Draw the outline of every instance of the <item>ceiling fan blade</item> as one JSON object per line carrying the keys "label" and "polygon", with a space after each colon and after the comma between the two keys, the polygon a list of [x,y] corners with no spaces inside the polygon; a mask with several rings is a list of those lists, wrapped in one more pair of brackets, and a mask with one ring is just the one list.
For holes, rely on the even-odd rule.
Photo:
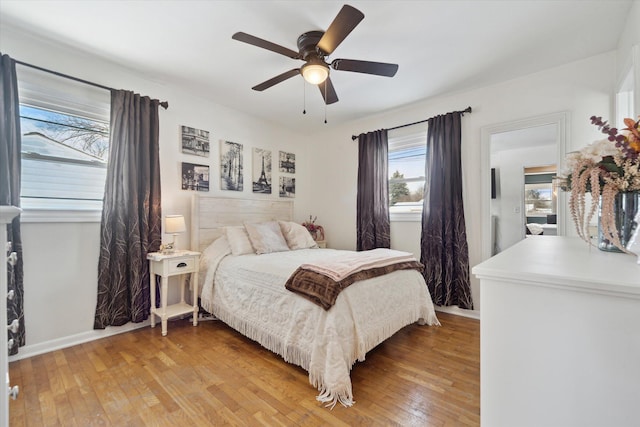
{"label": "ceiling fan blade", "polygon": [[323,82],[317,85],[327,105],[332,104],[338,101],[338,98],[334,87],[329,77]]}
{"label": "ceiling fan blade", "polygon": [[376,62],[365,61],[345,59],[337,59],[331,62],[331,67],[336,70],[356,72],[389,77],[393,77],[396,73],[398,69],[398,65],[396,64]]}
{"label": "ceiling fan blade", "polygon": [[251,88],[257,91],[262,91],[301,73],[299,68],[297,69],[293,69],[283,73],[264,82]]}
{"label": "ceiling fan blade", "polygon": [[238,32],[232,35],[232,39],[247,43],[264,49],[269,50],[294,59],[301,59],[299,52],[294,51],[285,47],[279,45],[254,36],[248,34],[243,32]]}
{"label": "ceiling fan blade", "polygon": [[331,54],[337,47],[362,20],[364,18],[364,14],[350,5],[344,5],[326,31],[316,46],[326,55]]}

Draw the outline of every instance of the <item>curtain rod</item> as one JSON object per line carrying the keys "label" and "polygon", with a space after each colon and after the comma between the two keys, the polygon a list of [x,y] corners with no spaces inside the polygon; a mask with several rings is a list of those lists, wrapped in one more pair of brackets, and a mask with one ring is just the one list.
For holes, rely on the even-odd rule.
{"label": "curtain rod", "polygon": [[[82,83],[96,87],[106,90],[112,91],[116,89],[96,83],[55,71],[38,66],[21,61],[17,60],[14,60],[16,64],[18,64],[32,68],[55,75],[61,77],[65,78]],[[168,109],[168,101],[163,101],[158,104],[165,109]]]}
{"label": "curtain rod", "polygon": [[[410,126],[426,122],[430,119],[424,119],[426,120],[415,121],[417,122],[410,123],[389,128],[386,130],[393,130]],[[454,111],[454,113],[461,113],[461,115],[464,115],[464,113],[471,113],[472,111],[472,107],[470,106],[465,109],[460,111]],[[359,136],[352,135],[352,140],[356,140]]]}

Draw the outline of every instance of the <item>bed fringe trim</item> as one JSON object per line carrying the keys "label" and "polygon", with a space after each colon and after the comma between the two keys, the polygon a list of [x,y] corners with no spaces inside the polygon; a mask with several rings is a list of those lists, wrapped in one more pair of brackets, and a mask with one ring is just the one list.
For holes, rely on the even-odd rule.
{"label": "bed fringe trim", "polygon": [[294,364],[301,367],[307,371],[309,370],[310,355],[297,347],[283,345],[281,337],[267,333],[257,328],[250,323],[234,315],[219,305],[213,304],[203,301],[202,304],[203,308],[243,335],[257,342],[267,349],[281,356],[286,362]]}
{"label": "bed fringe trim", "polygon": [[344,407],[351,407],[354,403],[351,382],[347,385],[343,385],[337,390],[329,390],[322,384],[322,380],[310,374],[310,383],[319,390],[320,394],[316,396],[316,400],[327,404],[324,406],[333,409],[339,401]]}
{"label": "bed fringe trim", "polygon": [[[312,373],[309,368],[310,364],[310,355],[297,347],[283,345],[281,338],[258,329],[250,323],[232,314],[219,305],[213,304],[208,300],[202,299],[203,308],[243,335],[257,342],[267,349],[281,356],[287,362],[301,367],[309,373],[309,381],[320,393],[315,399],[326,404],[332,410],[338,402],[347,408],[354,405],[352,387],[350,380],[345,383],[339,384],[329,388],[325,383],[323,374],[314,369]],[[437,318],[435,312],[425,313],[418,309],[415,313],[398,320],[391,325],[386,325],[382,328],[378,328],[376,334],[370,334],[362,339],[355,350],[357,354],[351,354],[350,371],[356,361],[364,361],[366,353],[404,327],[414,322],[422,325],[441,326]]]}
{"label": "bed fringe trim", "polygon": [[435,313],[431,314],[422,312],[422,310],[418,309],[414,313],[395,320],[394,322],[375,329],[375,334],[370,334],[360,340],[356,350],[356,354],[352,355],[353,364],[356,360],[361,362],[365,361],[366,353],[393,335],[404,327],[413,323],[417,323],[420,325],[441,326]]}

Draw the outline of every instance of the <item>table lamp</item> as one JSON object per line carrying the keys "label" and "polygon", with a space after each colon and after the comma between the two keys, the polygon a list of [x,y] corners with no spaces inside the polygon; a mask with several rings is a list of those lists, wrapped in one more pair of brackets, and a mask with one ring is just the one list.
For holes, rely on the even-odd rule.
{"label": "table lamp", "polygon": [[170,234],[174,236],[171,242],[164,245],[163,253],[173,253],[175,250],[177,235],[186,231],[186,227],[184,217],[183,215],[165,215],[165,234]]}

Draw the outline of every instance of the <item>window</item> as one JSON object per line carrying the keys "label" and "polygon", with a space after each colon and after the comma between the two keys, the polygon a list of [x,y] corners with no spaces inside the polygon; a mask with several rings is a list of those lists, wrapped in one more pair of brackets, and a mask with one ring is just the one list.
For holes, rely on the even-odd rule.
{"label": "window", "polygon": [[546,223],[548,215],[553,215],[557,213],[557,189],[554,181],[555,175],[555,165],[548,167],[537,167],[525,168],[525,214],[527,223],[535,222]]}
{"label": "window", "polygon": [[93,220],[99,220],[105,184],[109,137],[109,113],[110,95],[108,91],[20,65],[17,71],[19,88],[22,141],[21,190],[21,204],[27,217],[46,218],[60,220],[54,212],[77,218],[82,214],[91,216]]}
{"label": "window", "polygon": [[410,129],[406,128],[395,130],[389,132],[389,151],[388,155],[390,216],[392,221],[420,221],[422,210],[425,181],[426,141],[426,125],[418,127],[414,126]]}

